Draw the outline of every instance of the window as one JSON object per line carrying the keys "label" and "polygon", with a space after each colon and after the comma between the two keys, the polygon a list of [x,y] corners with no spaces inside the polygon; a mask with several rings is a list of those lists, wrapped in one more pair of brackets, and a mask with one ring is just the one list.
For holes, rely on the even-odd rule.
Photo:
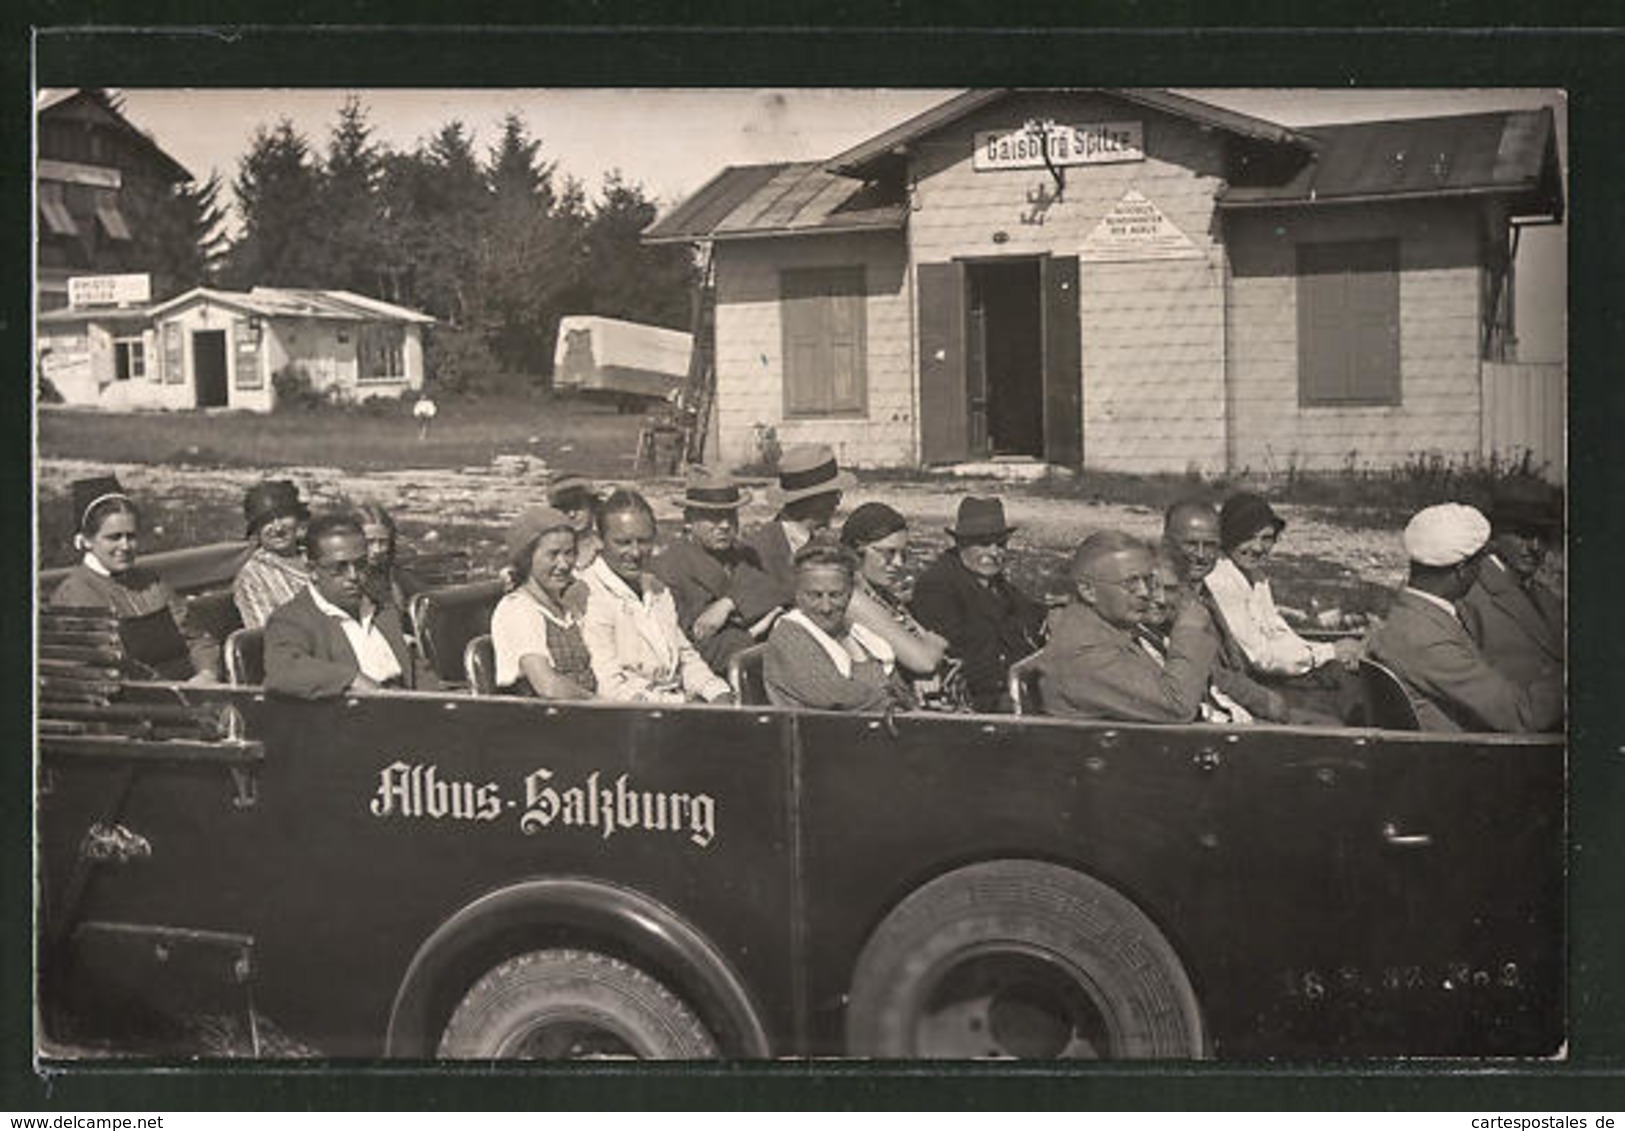
{"label": "window", "polygon": [[364,324],[359,328],[358,355],[358,380],[362,382],[377,381],[398,381],[405,379],[404,350],[405,333],[403,326],[384,324]]}
{"label": "window", "polygon": [[45,228],[50,234],[68,236],[78,235],[78,229],[67,206],[62,184],[41,181],[38,185],[38,198],[39,212],[45,223]]}
{"label": "window", "polygon": [[860,415],[866,411],[866,344],[864,272],[862,266],[787,270],[781,273],[781,309],[785,410],[786,416]]}
{"label": "window", "polygon": [[144,344],[140,336],[135,338],[115,339],[114,343],[115,361],[115,380],[123,381],[143,378],[146,373]]}
{"label": "window", "polygon": [[163,356],[164,382],[170,384],[182,384],[186,379],[184,364],[184,341],[180,324],[173,322],[163,324]]}
{"label": "window", "polygon": [[1299,401],[1306,406],[1396,405],[1400,403],[1399,250],[1395,239],[1299,245],[1297,249]]}
{"label": "window", "polygon": [[233,327],[233,339],[235,350],[235,386],[240,389],[256,389],[264,387],[264,379],[261,369],[261,342],[263,331],[260,317],[234,319]]}

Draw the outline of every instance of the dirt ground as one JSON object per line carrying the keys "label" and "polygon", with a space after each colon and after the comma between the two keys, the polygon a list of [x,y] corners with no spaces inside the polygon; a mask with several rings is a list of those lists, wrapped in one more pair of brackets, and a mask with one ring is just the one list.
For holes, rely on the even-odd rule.
{"label": "dirt ground", "polygon": [[[281,468],[273,474],[294,479],[316,508],[366,501],[382,503],[397,517],[407,547],[468,550],[478,571],[497,563],[504,526],[521,508],[541,500],[550,469],[540,460],[514,455],[481,467],[354,472],[319,466]],[[1064,591],[1056,575],[1072,548],[1094,530],[1113,528],[1153,540],[1160,532],[1161,515],[1147,507],[1054,497],[1019,482],[941,477],[863,481],[846,501],[847,508],[868,500],[889,503],[910,518],[914,539],[911,556],[919,568],[942,548],[958,502],[965,494],[996,494],[1004,500],[1009,520],[1019,528],[1012,542],[1016,580],[1038,594]],[[1302,607],[1312,598],[1353,611],[1382,611],[1387,591],[1402,580],[1405,562],[1397,530],[1342,528],[1327,523],[1323,509],[1280,506],[1289,525],[1277,552],[1273,576],[1279,602]],[[241,537],[240,502],[245,488],[266,474],[256,470],[120,464],[110,468],[150,512],[145,550]],[[42,460],[37,467],[42,562],[49,565],[69,560],[63,522],[54,521],[73,479],[109,471],[108,464],[75,460]],[[649,497],[667,537],[680,523],[678,479],[645,479],[631,483]],[[742,514],[746,526],[772,517],[761,481],[754,481],[752,500]]]}

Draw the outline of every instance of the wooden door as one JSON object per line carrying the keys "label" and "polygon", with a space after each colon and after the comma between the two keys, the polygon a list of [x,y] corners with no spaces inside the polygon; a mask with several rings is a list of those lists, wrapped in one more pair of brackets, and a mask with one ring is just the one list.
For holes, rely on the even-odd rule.
{"label": "wooden door", "polygon": [[965,277],[962,263],[930,263],[918,265],[917,274],[921,460],[927,464],[960,461],[968,455],[967,399],[965,353]]}
{"label": "wooden door", "polygon": [[1048,463],[1075,468],[1082,466],[1083,449],[1081,397],[1082,390],[1079,261],[1074,257],[1051,257],[1043,261],[1044,347],[1044,458]]}

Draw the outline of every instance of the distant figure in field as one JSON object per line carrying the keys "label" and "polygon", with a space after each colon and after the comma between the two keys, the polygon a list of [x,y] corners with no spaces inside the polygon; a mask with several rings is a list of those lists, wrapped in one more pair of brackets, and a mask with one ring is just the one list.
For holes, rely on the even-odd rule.
{"label": "distant figure in field", "polygon": [[218,645],[208,633],[189,624],[186,605],[159,576],[136,564],[141,515],[115,477],[104,476],[73,482],[71,490],[76,527],[74,544],[83,556],[51,594],[50,606],[107,609],[117,616],[125,657],[162,678],[210,682],[219,678],[220,658]]}
{"label": "distant figure in field", "polygon": [[1459,620],[1455,603],[1469,592],[1480,570],[1491,530],[1489,521],[1473,507],[1448,502],[1419,511],[1404,528],[1403,541],[1410,563],[1408,584],[1398,592],[1386,619],[1373,631],[1368,654],[1391,670],[1405,685],[1422,730],[1525,732],[1558,729],[1563,718],[1563,686],[1560,673],[1522,685],[1494,670]]}
{"label": "distant figure in field", "polygon": [[534,507],[520,514],[507,534],[510,573],[519,579],[517,587],[501,599],[492,613],[491,630],[496,663],[495,682],[500,688],[531,692],[544,699],[585,699],[593,697],[597,686],[581,627],[586,605],[586,589],[575,573],[576,534],[569,516],[551,507]]}
{"label": "distant figure in field", "polygon": [[1563,600],[1537,578],[1550,544],[1560,539],[1563,515],[1555,490],[1535,481],[1513,480],[1502,485],[1493,495],[1490,513],[1491,539],[1474,585],[1460,603],[1459,610],[1464,625],[1490,665],[1514,683],[1525,684],[1563,675],[1565,630]]}
{"label": "distant figure in field", "polygon": [[351,515],[328,515],[311,522],[308,532],[310,579],[305,589],[273,611],[265,627],[265,685],[268,691],[298,698],[314,699],[414,686],[412,658],[401,627],[399,610],[394,605],[374,603],[366,588],[369,571],[366,541],[360,526]]}
{"label": "distant figure in field", "polygon": [[946,529],[954,544],[923,572],[916,585],[909,609],[924,627],[947,640],[952,654],[962,662],[962,672],[973,707],[982,712],[1011,711],[1007,683],[1009,666],[1036,650],[1041,640],[1046,613],[1046,606],[1014,585],[1005,575],[1009,539],[1015,528],[1007,523],[1001,499],[968,497],[960,501],[954,527]]}
{"label": "distant figure in field", "polygon": [[272,611],[306,588],[310,579],[303,548],[304,526],[310,515],[293,482],[286,480],[268,480],[248,488],[244,501],[246,536],[258,544],[233,581],[234,599],[245,627],[264,627]]}
{"label": "distant figure in field", "polygon": [[413,416],[417,425],[418,437],[421,442],[427,440],[434,420],[438,413],[438,405],[426,392],[421,394],[414,404],[413,409]]}

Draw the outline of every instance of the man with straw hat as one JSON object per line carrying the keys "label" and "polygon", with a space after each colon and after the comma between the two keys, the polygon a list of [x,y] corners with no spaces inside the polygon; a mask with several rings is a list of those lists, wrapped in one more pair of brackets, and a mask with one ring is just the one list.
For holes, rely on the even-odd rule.
{"label": "man with straw hat", "polygon": [[739,543],[739,511],[751,497],[729,474],[696,465],[689,467],[684,493],[674,501],[683,509],[685,537],[669,545],[654,561],[652,571],[670,588],[676,604],[679,624],[711,668],[721,674],[733,654],[755,642],[781,608],[773,581],[765,574],[756,551]]}
{"label": "man with straw hat", "polygon": [[1403,531],[1403,543],[1410,561],[1408,581],[1396,596],[1388,616],[1372,634],[1368,655],[1391,670],[1405,684],[1422,730],[1524,732],[1557,729],[1564,713],[1562,678],[1549,678],[1525,685],[1513,683],[1490,666],[1459,620],[1455,604],[1470,590],[1480,569],[1491,530],[1489,522],[1476,508],[1449,502],[1418,511]]}
{"label": "man with straw hat", "polygon": [[786,449],[779,460],[777,480],[767,488],[768,501],[776,508],[776,518],[751,532],[743,541],[759,556],[762,567],[775,583],[777,603],[789,608],[793,603],[796,584],[794,555],[820,531],[827,530],[845,492],[857,485],[854,476],[839,468],[833,450],[824,444],[806,444]]}
{"label": "man with straw hat", "polygon": [[1007,682],[1009,666],[1039,648],[1047,608],[1011,583],[1005,575],[1008,541],[1015,528],[1007,523],[1001,499],[966,497],[959,504],[955,525],[947,530],[954,544],[920,575],[909,607],[922,625],[948,640],[951,652],[962,661],[964,678],[972,704],[980,712],[1010,710]]}

